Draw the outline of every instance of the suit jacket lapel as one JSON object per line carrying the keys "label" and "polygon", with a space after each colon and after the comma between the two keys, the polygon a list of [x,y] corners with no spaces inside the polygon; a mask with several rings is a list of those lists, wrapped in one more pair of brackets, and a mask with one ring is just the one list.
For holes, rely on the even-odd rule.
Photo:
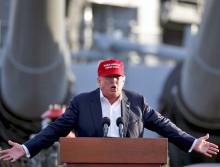
{"label": "suit jacket lapel", "polygon": [[124,92],[123,90],[122,97],[122,110],[121,112],[124,123],[124,137],[128,136],[127,135],[128,128],[129,118],[130,106],[130,102],[129,102],[127,97]]}
{"label": "suit jacket lapel", "polygon": [[94,96],[93,94],[92,99],[90,105],[92,114],[92,118],[95,126],[95,128],[97,131],[97,135],[99,136],[103,136],[102,123],[102,112],[100,98],[100,89],[96,89],[94,92]]}
{"label": "suit jacket lapel", "polygon": [[[100,98],[100,89],[96,89],[94,92],[94,96],[93,94],[92,97],[90,105],[92,114],[92,118],[95,126],[95,128],[97,131],[97,135],[99,136],[103,136],[102,121],[102,112]],[[129,118],[130,110],[130,103],[129,101],[123,90],[122,95],[122,101],[121,105],[122,111],[121,111],[123,122],[124,120],[124,137],[126,137],[128,129]]]}

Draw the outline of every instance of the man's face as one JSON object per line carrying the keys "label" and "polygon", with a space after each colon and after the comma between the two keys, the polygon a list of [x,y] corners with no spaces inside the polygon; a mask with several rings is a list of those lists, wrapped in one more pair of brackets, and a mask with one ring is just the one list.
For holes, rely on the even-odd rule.
{"label": "man's face", "polygon": [[122,89],[124,85],[125,79],[125,77],[120,75],[109,75],[105,77],[98,77],[97,81],[100,88],[101,89],[104,96],[109,99],[116,98],[117,98],[121,95]]}

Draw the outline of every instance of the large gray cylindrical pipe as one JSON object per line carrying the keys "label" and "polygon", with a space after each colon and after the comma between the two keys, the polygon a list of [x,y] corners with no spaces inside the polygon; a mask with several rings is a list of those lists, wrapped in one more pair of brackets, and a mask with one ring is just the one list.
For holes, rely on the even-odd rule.
{"label": "large gray cylindrical pipe", "polygon": [[67,94],[68,85],[67,74],[69,59],[65,41],[65,1],[61,0],[13,0],[11,5],[12,5],[9,30],[2,66],[1,91],[3,100],[6,106],[16,115],[28,119],[39,118],[42,113],[45,112],[49,104],[62,103],[64,100]]}
{"label": "large gray cylindrical pipe", "polygon": [[190,51],[189,56],[183,67],[181,85],[181,91],[183,100],[188,108],[191,110],[191,113],[183,111],[183,113],[189,121],[201,127],[213,129],[220,129],[220,44],[220,18],[219,20],[220,12],[219,8],[220,6],[220,0],[210,0],[206,2],[205,10],[198,35],[196,39],[193,47]]}

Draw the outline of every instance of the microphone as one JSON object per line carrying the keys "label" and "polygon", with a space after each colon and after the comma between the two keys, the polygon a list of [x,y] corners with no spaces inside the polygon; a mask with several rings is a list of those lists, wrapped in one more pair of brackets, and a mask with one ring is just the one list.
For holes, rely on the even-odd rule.
{"label": "microphone", "polygon": [[103,136],[106,137],[107,137],[108,131],[109,125],[110,127],[110,122],[111,122],[109,118],[108,117],[104,117],[102,120],[103,132]]}
{"label": "microphone", "polygon": [[119,135],[122,139],[123,138],[124,132],[124,122],[122,118],[123,117],[119,117],[118,119],[117,117],[116,123],[119,128]]}

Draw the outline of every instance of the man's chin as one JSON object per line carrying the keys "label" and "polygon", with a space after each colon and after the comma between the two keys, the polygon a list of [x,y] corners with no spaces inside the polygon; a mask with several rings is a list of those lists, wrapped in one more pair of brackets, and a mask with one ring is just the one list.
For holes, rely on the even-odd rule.
{"label": "man's chin", "polygon": [[111,96],[115,98],[119,97],[121,95],[117,92],[111,92]]}

